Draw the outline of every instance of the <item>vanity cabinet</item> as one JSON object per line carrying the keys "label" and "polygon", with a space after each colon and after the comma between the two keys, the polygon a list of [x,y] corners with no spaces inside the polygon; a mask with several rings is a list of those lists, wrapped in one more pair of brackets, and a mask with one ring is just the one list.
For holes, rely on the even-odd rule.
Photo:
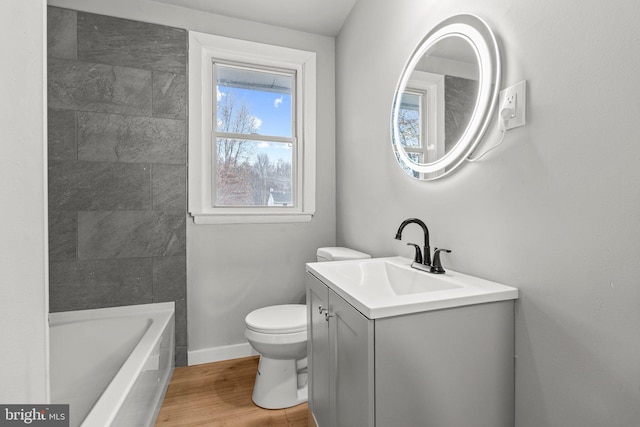
{"label": "vanity cabinet", "polygon": [[365,316],[312,274],[307,272],[309,390],[309,423],[322,427],[394,427],[407,426],[512,427],[514,422],[514,305],[512,300],[485,303],[372,319]]}

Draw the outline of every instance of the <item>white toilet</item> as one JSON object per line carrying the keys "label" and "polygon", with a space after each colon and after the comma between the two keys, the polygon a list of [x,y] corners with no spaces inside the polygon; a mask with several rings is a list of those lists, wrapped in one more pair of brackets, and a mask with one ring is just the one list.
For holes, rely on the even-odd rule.
{"label": "white toilet", "polygon": [[[290,407],[306,402],[308,397],[307,376],[307,323],[306,304],[287,304],[266,307],[255,310],[248,314],[245,319],[246,326],[245,335],[252,347],[261,355],[252,398],[256,405],[269,409],[278,409]],[[317,261],[335,261],[370,258],[368,254],[342,247],[328,247],[317,249]]]}

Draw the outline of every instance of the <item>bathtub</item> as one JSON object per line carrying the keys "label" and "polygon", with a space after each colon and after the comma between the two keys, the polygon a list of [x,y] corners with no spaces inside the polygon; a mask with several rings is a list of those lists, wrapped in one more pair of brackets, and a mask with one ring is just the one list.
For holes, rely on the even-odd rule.
{"label": "bathtub", "polygon": [[70,426],[94,427],[111,426],[153,426],[174,368],[174,302],[55,313],[49,314],[50,334],[50,371],[51,403],[70,405]]}

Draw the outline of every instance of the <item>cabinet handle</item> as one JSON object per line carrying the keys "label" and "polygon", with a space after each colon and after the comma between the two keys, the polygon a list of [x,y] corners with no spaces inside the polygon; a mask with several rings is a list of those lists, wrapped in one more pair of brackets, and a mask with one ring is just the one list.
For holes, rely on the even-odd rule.
{"label": "cabinet handle", "polygon": [[319,306],[318,307],[319,314],[321,314],[327,309],[324,309],[321,305]]}
{"label": "cabinet handle", "polygon": [[334,317],[335,315],[333,314],[329,314],[329,312],[327,309],[324,314],[325,318],[325,319],[328,323],[330,317]]}

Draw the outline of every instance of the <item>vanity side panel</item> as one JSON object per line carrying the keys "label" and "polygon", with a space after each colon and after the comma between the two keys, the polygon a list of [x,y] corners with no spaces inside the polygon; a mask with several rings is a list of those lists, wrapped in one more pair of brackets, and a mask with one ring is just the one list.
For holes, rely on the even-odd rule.
{"label": "vanity side panel", "polygon": [[506,427],[514,426],[514,322],[513,301],[504,301],[381,319],[376,320],[375,330],[376,384],[376,425],[381,426],[415,426],[419,425],[442,426]]}

